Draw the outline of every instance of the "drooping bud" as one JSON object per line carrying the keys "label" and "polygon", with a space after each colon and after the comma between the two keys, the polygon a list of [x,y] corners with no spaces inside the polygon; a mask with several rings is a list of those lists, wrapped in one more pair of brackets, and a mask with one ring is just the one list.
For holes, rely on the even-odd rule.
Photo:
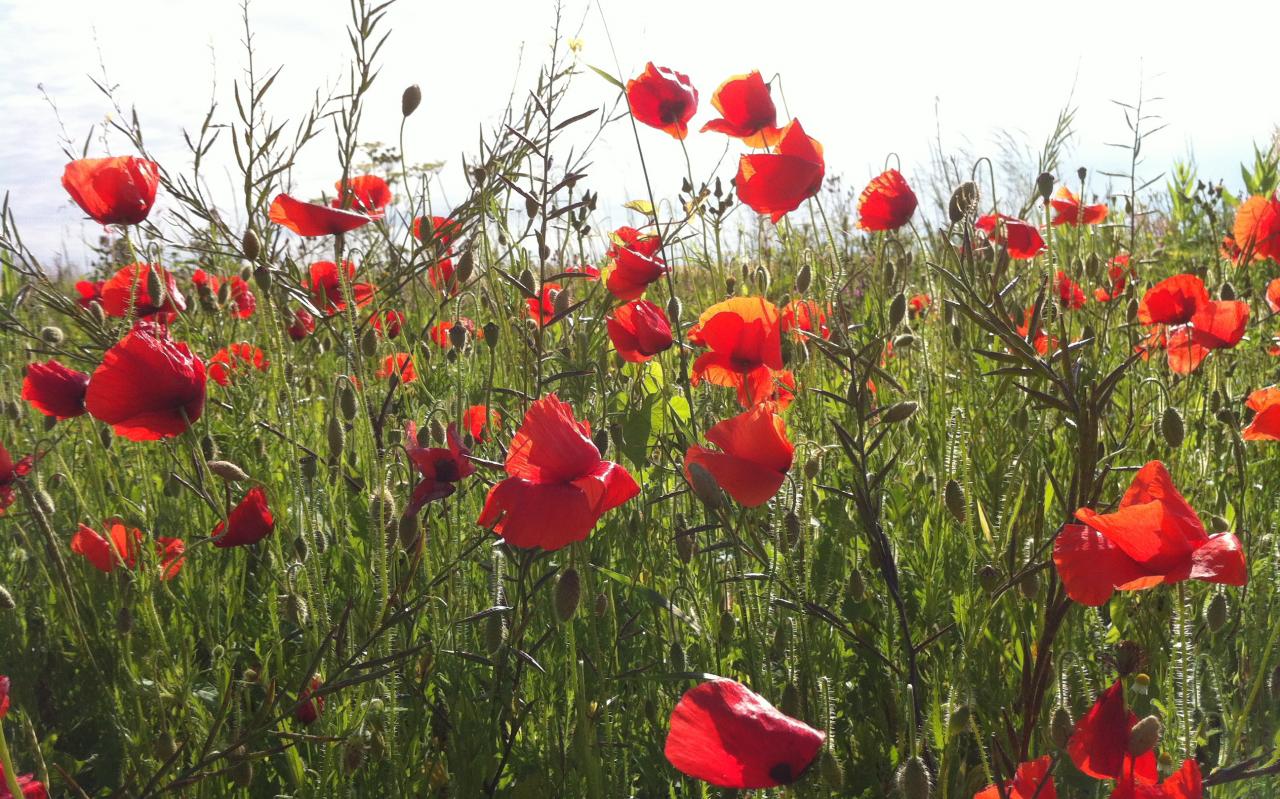
{"label": "drooping bud", "polygon": [[946,507],[955,519],[963,525],[967,519],[967,503],[964,490],[955,479],[949,479],[945,485],[944,492],[944,499]]}
{"label": "drooping bud", "polygon": [[1166,443],[1173,448],[1177,448],[1182,444],[1185,434],[1183,421],[1180,414],[1174,406],[1167,406],[1161,418],[1161,430]]}
{"label": "drooping bud", "polygon": [[949,219],[953,224],[958,223],[964,219],[976,215],[979,196],[978,185],[972,181],[967,181],[956,188],[951,195],[948,206]]}
{"label": "drooping bud", "polygon": [[1001,576],[999,570],[993,565],[988,563],[980,567],[977,572],[977,577],[979,584],[987,594],[991,594],[999,587],[1001,580]]}
{"label": "drooping bud", "polygon": [[158,306],[163,306],[167,299],[165,282],[161,273],[163,267],[155,266],[148,270],[147,277],[147,292],[153,305]]}
{"label": "drooping bud", "polygon": [[1205,616],[1207,626],[1211,633],[1216,633],[1224,627],[1228,620],[1229,607],[1225,593],[1217,593],[1212,598],[1207,608]]}
{"label": "drooping bud", "polygon": [[865,598],[866,590],[866,586],[864,577],[860,569],[856,567],[851,570],[849,578],[846,585],[846,594],[849,599],[855,603],[861,602]]}
{"label": "drooping bud", "polygon": [[1236,299],[1236,292],[1233,286],[1230,282],[1224,282],[1221,287],[1220,292],[1220,298],[1225,301],[1231,301]]}
{"label": "drooping bud", "polygon": [[822,777],[830,789],[837,792],[842,791],[844,776],[843,769],[835,755],[828,749],[824,749],[822,753],[819,768]]}
{"label": "drooping bud", "polygon": [[344,450],[345,440],[345,431],[341,422],[338,417],[330,415],[327,426],[327,436],[330,455],[335,459],[341,456]]}
{"label": "drooping bud", "polygon": [[556,617],[562,623],[567,622],[574,617],[580,600],[581,590],[581,582],[579,572],[570,566],[562,572],[557,581],[553,597],[553,604]]}
{"label": "drooping bud", "polygon": [[1128,751],[1134,757],[1140,756],[1152,750],[1159,740],[1162,730],[1162,726],[1159,719],[1153,715],[1148,715],[1135,724],[1130,731],[1127,745]]}
{"label": "drooping bud", "polygon": [[707,469],[700,464],[690,463],[687,467],[689,472],[691,488],[696,497],[709,509],[713,510],[720,507],[723,503],[723,497],[720,487],[715,479]]}
{"label": "drooping bud", "polygon": [[811,285],[812,279],[812,269],[810,263],[805,263],[797,274],[795,281],[795,288],[798,293],[803,294],[807,293]]}
{"label": "drooping bud", "polygon": [[500,334],[500,328],[495,322],[489,322],[484,325],[483,330],[484,341],[491,350],[496,347]]}
{"label": "drooping bud", "polygon": [[402,92],[401,105],[402,116],[406,118],[414,113],[421,103],[422,97],[422,93],[418,84],[414,84],[409,86]]}
{"label": "drooping bud", "polygon": [[610,438],[609,433],[607,428],[602,427],[593,433],[592,441],[602,456],[608,451]]}
{"label": "drooping bud", "polygon": [[719,641],[722,646],[726,646],[732,642],[736,627],[737,622],[735,617],[732,612],[726,609],[720,615],[718,627],[718,635]]}
{"label": "drooping bud", "polygon": [[675,323],[680,318],[682,309],[681,303],[678,297],[673,296],[668,299],[666,310],[669,322]]}
{"label": "drooping bud", "polygon": [[460,349],[464,347],[467,341],[467,328],[460,324],[453,324],[449,329],[448,336],[451,346],[455,349]]}
{"label": "drooping bud", "polygon": [[377,351],[377,337],[376,330],[369,326],[362,335],[360,342],[360,350],[362,355],[366,357],[373,357]]}
{"label": "drooping bud", "polygon": [[357,400],[356,393],[353,386],[349,380],[341,379],[338,384],[337,391],[338,406],[343,418],[348,421],[353,420],[356,415],[357,409]]}
{"label": "drooping bud", "polygon": [[237,465],[229,461],[221,460],[211,460],[206,463],[208,470],[226,482],[233,483],[248,480],[249,476]]}

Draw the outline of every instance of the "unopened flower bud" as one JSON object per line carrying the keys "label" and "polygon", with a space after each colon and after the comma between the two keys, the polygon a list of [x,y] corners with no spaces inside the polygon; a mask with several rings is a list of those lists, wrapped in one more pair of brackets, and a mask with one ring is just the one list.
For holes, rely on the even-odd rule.
{"label": "unopened flower bud", "polygon": [[249,476],[237,465],[229,461],[221,460],[211,460],[206,463],[208,470],[226,482],[233,483],[248,480]]}
{"label": "unopened flower bud", "polygon": [[1166,443],[1173,448],[1178,448],[1183,442],[1185,433],[1183,421],[1177,409],[1172,406],[1167,406],[1161,418],[1161,430]]}
{"label": "unopened flower bud", "polygon": [[882,422],[889,424],[896,424],[908,419],[918,410],[918,403],[911,401],[903,401],[890,406],[882,415]]}
{"label": "unopened flower bud", "polygon": [[1205,614],[1206,623],[1211,633],[1217,633],[1227,624],[1229,609],[1227,598],[1224,593],[1217,593],[1212,597]]}
{"label": "unopened flower bud", "polygon": [[1135,724],[1130,730],[1127,747],[1130,754],[1134,757],[1140,756],[1152,750],[1159,740],[1162,730],[1161,722],[1155,715],[1148,715]]}
{"label": "unopened flower bud", "polygon": [[795,288],[798,293],[803,294],[808,292],[812,282],[812,266],[807,263],[802,266],[795,279]]}
{"label": "unopened flower bud", "polygon": [[250,262],[256,262],[260,254],[260,244],[256,235],[252,229],[247,229],[243,235],[241,244],[243,257]]}
{"label": "unopened flower bud", "polygon": [[944,492],[945,505],[955,519],[963,525],[967,519],[967,503],[963,487],[954,479],[949,479],[945,485]]}
{"label": "unopened flower bud", "polygon": [[907,298],[904,292],[900,292],[893,300],[890,307],[889,316],[889,323],[890,327],[896,327],[902,322],[906,315],[907,307]]}
{"label": "unopened flower bud", "polygon": [[689,474],[690,484],[694,494],[708,508],[713,510],[723,505],[723,497],[718,483],[708,470],[700,464],[690,463],[687,467]]}
{"label": "unopened flower bud", "polygon": [[65,339],[65,334],[63,330],[56,326],[47,326],[40,329],[39,334],[41,340],[50,345],[57,345],[62,343]]}
{"label": "unopened flower bud", "polygon": [[905,799],[929,799],[932,794],[932,778],[927,767],[919,756],[913,756],[904,763],[897,773],[897,780],[899,789]]}
{"label": "unopened flower bud", "polygon": [[556,584],[553,599],[554,610],[558,621],[567,622],[574,617],[580,600],[581,590],[581,583],[580,576],[577,570],[571,567],[564,570],[559,577]]}
{"label": "unopened flower bud", "polygon": [[413,114],[420,104],[422,99],[422,93],[419,85],[414,84],[407,87],[402,93],[401,104],[402,116],[407,117]]}
{"label": "unopened flower bud", "polygon": [[979,192],[977,184],[971,181],[967,181],[956,188],[953,192],[949,201],[948,208],[950,221],[954,224],[976,214],[979,197]]}
{"label": "unopened flower bud", "polygon": [[1037,192],[1044,202],[1048,204],[1054,188],[1055,179],[1052,173],[1048,172],[1043,172],[1037,177],[1036,184]]}

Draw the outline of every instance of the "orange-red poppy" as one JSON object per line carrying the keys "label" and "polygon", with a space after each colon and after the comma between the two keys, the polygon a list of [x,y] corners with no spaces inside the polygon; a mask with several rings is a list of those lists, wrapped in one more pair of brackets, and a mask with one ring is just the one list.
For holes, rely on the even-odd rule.
{"label": "orange-red poppy", "polygon": [[1095,300],[1102,303],[1109,302],[1122,295],[1129,283],[1135,276],[1130,264],[1131,260],[1128,253],[1119,253],[1110,260],[1107,271],[1108,285],[1094,289],[1094,296]]}
{"label": "orange-red poppy", "polygon": [[6,509],[13,504],[15,497],[14,486],[19,479],[29,474],[34,464],[33,456],[26,456],[15,462],[7,449],[0,443],[0,516],[4,515]]}
{"label": "orange-red poppy", "polygon": [[245,496],[228,515],[226,521],[219,521],[212,530],[211,537],[214,547],[225,548],[254,545],[273,533],[275,525],[274,517],[269,507],[265,491],[261,486],[255,486],[248,491]]}
{"label": "orange-red poppy", "polygon": [[192,276],[192,281],[204,302],[206,295],[209,299],[218,298],[224,285],[228,287],[225,299],[231,303],[227,306],[234,317],[241,319],[249,319],[256,310],[256,298],[245,279],[237,275],[224,279],[211,275],[202,269],[197,269]]}
{"label": "orange-red poppy", "polygon": [[129,156],[75,160],[66,165],[61,184],[79,207],[89,216],[104,225],[111,224],[131,225],[138,224],[147,218],[154,203],[159,181],[159,166],[150,160]]}
{"label": "orange-red poppy", "polygon": [[832,332],[827,324],[827,312],[830,308],[824,309],[817,301],[797,299],[791,301],[783,308],[781,317],[782,333],[790,332],[796,340],[802,341],[807,334],[829,340]]}
{"label": "orange-red poppy", "polygon": [[930,295],[925,293],[919,293],[911,296],[908,301],[908,308],[909,314],[913,317],[926,315],[932,305],[932,300]]}
{"label": "orange-red poppy", "polygon": [[694,386],[704,381],[717,385],[736,388],[740,405],[747,408],[771,398],[776,392],[775,377],[783,368],[781,349],[781,322],[777,307],[762,297],[741,297],[724,301],[708,308],[687,336],[692,343],[709,349],[694,362],[691,379]]}
{"label": "orange-red poppy", "polygon": [[1080,285],[1062,270],[1058,270],[1055,279],[1055,289],[1062,306],[1068,309],[1077,310],[1084,307],[1087,301],[1087,297]]}
{"label": "orange-red poppy", "polygon": [[247,342],[237,342],[218,350],[207,362],[208,377],[222,386],[228,386],[243,369],[252,368],[262,372],[268,371],[269,363],[261,349]]}
{"label": "orange-red poppy", "polygon": [[[309,269],[309,276],[302,279],[301,286],[309,292],[315,306],[328,315],[333,316],[347,307],[347,295],[342,284],[343,280],[336,265],[328,260],[312,263]],[[351,295],[355,302],[356,307],[364,307],[372,301],[375,290],[374,286],[364,283],[355,283],[356,265],[350,261],[343,261],[343,270]]]}
{"label": "orange-red poppy", "polygon": [[1122,776],[1112,793],[1109,799],[1204,799],[1204,788],[1202,774],[1198,763],[1193,759],[1186,759],[1180,768],[1158,785],[1150,785],[1139,782],[1131,775]]}
{"label": "orange-red poppy", "polygon": [[206,372],[204,363],[190,351],[187,344],[171,340],[166,329],[161,326],[140,322],[118,343],[106,351],[102,362],[91,375],[85,399],[86,410],[95,418],[113,426],[116,434],[135,441],[152,440],[176,436],[184,432],[202,415],[206,397]]}
{"label": "orange-red poppy", "polygon": [[555,307],[557,297],[563,289],[559,283],[549,282],[542,285],[539,299],[531,298],[526,298],[528,316],[542,326],[549,324],[555,319],[557,313]]}
{"label": "orange-red poppy", "polygon": [[459,325],[466,330],[469,336],[474,335],[476,330],[475,322],[467,317],[460,317],[456,320],[447,320],[439,322],[430,329],[429,335],[433,342],[442,349],[447,350],[452,346],[450,332],[454,325]]}
{"label": "orange-red poppy", "polygon": [[[187,308],[186,301],[178,286],[173,274],[161,266],[142,263],[134,263],[120,269],[101,285],[101,299],[103,310],[109,317],[127,317],[131,312],[134,317],[143,318],[155,316],[161,321],[169,321]],[[162,298],[152,298],[149,287],[152,272],[156,273],[163,294]]]}
{"label": "orange-red poppy", "polygon": [[624,467],[604,459],[592,439],[589,422],[576,420],[571,407],[552,393],[533,402],[508,449],[505,467],[508,477],[490,488],[477,524],[491,528],[511,546],[555,550],[588,537],[602,515],[639,494],[639,486]]}
{"label": "orange-red poppy", "polygon": [[712,95],[711,103],[722,116],[707,122],[700,130],[717,132],[740,139],[749,147],[766,148],[777,142],[779,138],[776,108],[767,85],[757,69],[747,74],[732,76],[721,84]]}
{"label": "orange-red poppy", "polygon": [[1030,327],[1035,311],[1035,307],[1028,307],[1024,312],[1023,322],[1015,328],[1021,337],[1030,341],[1038,354],[1047,355],[1051,350],[1055,351],[1060,347],[1057,337],[1049,335],[1043,328],[1038,327],[1032,337]]}
{"label": "orange-red poppy", "polygon": [[314,316],[304,309],[297,309],[294,313],[293,319],[287,328],[287,332],[290,338],[294,341],[301,341],[315,331],[316,323]]}
{"label": "orange-red poppy", "polygon": [[1115,512],[1103,515],[1088,507],[1076,510],[1076,518],[1084,524],[1065,524],[1054,543],[1054,561],[1068,595],[1081,604],[1097,606],[1106,602],[1114,590],[1139,590],[1190,579],[1233,585],[1245,585],[1249,576],[1240,542],[1231,532],[1209,536],[1199,518],[1173,484],[1166,467],[1159,461],[1151,461],[1138,471]]}
{"label": "orange-red poppy", "polygon": [[1280,441],[1280,387],[1272,386],[1251,392],[1246,401],[1246,406],[1255,412],[1254,417],[1242,432],[1242,439],[1249,441]]}
{"label": "orange-red poppy", "polygon": [[627,82],[625,92],[632,115],[637,121],[665,132],[677,139],[683,140],[688,134],[688,122],[695,114],[698,101],[698,93],[685,75],[665,67],[657,67],[650,61],[641,75]]}
{"label": "orange-red poppy", "polygon": [[1080,199],[1065,186],[1061,186],[1050,201],[1055,213],[1051,223],[1055,226],[1066,225],[1095,225],[1105,221],[1108,213],[1108,208],[1107,204],[1083,205]]}
{"label": "orange-red poppy", "polygon": [[397,310],[392,309],[373,314],[371,318],[372,327],[382,336],[391,339],[398,337],[402,331],[406,319],[404,314]]}
{"label": "orange-red poppy", "polygon": [[349,192],[351,201],[348,207],[359,213],[365,214],[373,218],[379,218],[383,216],[384,209],[389,205],[393,198],[390,188],[382,177],[375,175],[362,175],[351,178],[346,184],[347,192],[341,179],[334,184],[339,197],[331,201],[331,208],[343,208],[343,195]]}
{"label": "orange-red poppy", "polygon": [[1116,780],[1126,776],[1144,784],[1154,784],[1158,778],[1155,751],[1149,750],[1135,757],[1129,753],[1128,744],[1131,730],[1138,721],[1137,716],[1126,706],[1122,681],[1117,680],[1096,701],[1092,707],[1076,724],[1067,746],[1069,756],[1080,771],[1094,778]]}
{"label": "orange-red poppy", "polygon": [[495,408],[486,409],[486,405],[475,405],[470,407],[463,413],[462,422],[464,427],[476,441],[484,441],[486,437],[486,430],[495,430],[501,428],[502,414]]}
{"label": "orange-red poppy", "polygon": [[388,379],[394,376],[398,378],[401,383],[411,383],[418,379],[412,355],[405,352],[397,352],[385,357],[382,366],[376,371],[376,376],[383,379]]}
{"label": "orange-red poppy", "polygon": [[806,135],[799,121],[793,119],[780,133],[778,142],[769,153],[755,153],[742,155],[734,182],[739,200],[761,214],[766,214],[775,223],[821,189],[825,166],[821,144]]}
{"label": "orange-red poppy", "polygon": [[1052,756],[1046,755],[1031,761],[1022,763],[1017,768],[1013,779],[1006,782],[1001,792],[1000,786],[991,785],[974,795],[973,799],[1057,799],[1056,788],[1050,771],[1053,764]]}
{"label": "orange-red poppy", "polygon": [[1268,284],[1265,291],[1265,299],[1268,306],[1273,313],[1280,313],[1280,278],[1274,278]]}
{"label": "orange-red poppy", "polygon": [[[128,528],[118,520],[108,520],[108,533],[104,535],[81,523],[70,541],[70,548],[73,553],[83,556],[94,568],[104,573],[110,573],[120,566],[131,570],[136,567],[139,543],[143,540],[143,533],[137,528]],[[185,562],[185,543],[180,539],[168,537],[156,537],[155,546],[162,580],[170,580],[179,574]]]}
{"label": "orange-red poppy", "polygon": [[269,220],[283,226],[304,237],[310,237],[341,234],[360,228],[373,220],[370,216],[327,206],[299,201],[286,194],[278,194],[269,208]]}
{"label": "orange-red poppy", "polygon": [[646,300],[636,300],[618,307],[606,317],[607,332],[615,349],[624,360],[637,363],[645,362],[674,345],[671,326],[664,311],[657,305]]}
{"label": "orange-red poppy", "polygon": [[685,476],[691,483],[690,467],[696,464],[707,470],[723,490],[745,507],[756,507],[770,500],[780,489],[793,462],[794,448],[788,437],[784,420],[777,413],[777,404],[765,402],[729,419],[719,422],[705,433],[706,440],[720,448],[718,452],[694,444],[686,452]]}
{"label": "orange-red poppy", "polygon": [[1235,300],[1211,301],[1202,279],[1190,274],[1181,274],[1166,279],[1147,290],[1139,304],[1138,321],[1153,328],[1146,347],[1152,348],[1162,343],[1166,347],[1169,366],[1176,374],[1187,374],[1198,368],[1211,350],[1233,348],[1243,337],[1249,317],[1249,308],[1246,302]]}
{"label": "orange-red poppy", "polygon": [[452,495],[456,490],[458,482],[474,473],[476,467],[468,458],[470,452],[459,439],[456,426],[451,423],[446,431],[447,447],[435,447],[429,448],[419,445],[417,428],[414,422],[407,421],[405,431],[405,451],[416,469],[421,473],[422,478],[414,489],[409,503],[405,510],[405,515],[415,515],[426,503]]}
{"label": "orange-red poppy", "polygon": [[1020,260],[1030,260],[1046,250],[1046,245],[1036,226],[1018,218],[1002,214],[990,214],[979,217],[975,222],[975,227],[985,233],[992,242],[1005,245],[1010,258]]}
{"label": "orange-red poppy", "polygon": [[858,203],[859,225],[862,229],[870,231],[887,231],[896,230],[908,223],[917,208],[918,200],[905,179],[897,169],[889,169],[873,179],[861,193]]}
{"label": "orange-red poppy", "polygon": [[53,358],[44,363],[31,363],[26,368],[20,397],[44,415],[60,421],[85,414],[85,397],[90,378],[88,374],[67,367]]}
{"label": "orange-red poppy", "polygon": [[1252,252],[1254,260],[1271,259],[1280,260],[1280,196],[1252,196],[1237,208],[1233,232],[1234,242],[1238,249]]}
{"label": "orange-red poppy", "polygon": [[644,233],[634,228],[623,226],[612,233],[610,245],[606,253],[609,260],[609,271],[605,286],[615,298],[623,302],[640,298],[651,283],[660,279],[667,273],[668,267],[658,253],[661,247],[661,240],[657,235]]}

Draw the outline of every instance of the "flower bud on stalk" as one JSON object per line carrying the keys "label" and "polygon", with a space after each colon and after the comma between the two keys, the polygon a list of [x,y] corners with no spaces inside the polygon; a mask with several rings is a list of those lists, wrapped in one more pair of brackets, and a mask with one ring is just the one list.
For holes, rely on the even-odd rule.
{"label": "flower bud on stalk", "polygon": [[1153,749],[1160,737],[1162,729],[1159,719],[1153,715],[1149,715],[1142,719],[1130,730],[1127,749],[1130,755],[1137,757]]}
{"label": "flower bud on stalk", "polygon": [[413,114],[420,105],[422,98],[422,93],[419,85],[415,84],[409,86],[402,92],[401,105],[402,116],[406,118]]}
{"label": "flower bud on stalk", "polygon": [[557,580],[553,597],[554,610],[558,620],[563,623],[570,621],[575,615],[580,600],[581,586],[580,576],[577,570],[571,567],[563,571]]}

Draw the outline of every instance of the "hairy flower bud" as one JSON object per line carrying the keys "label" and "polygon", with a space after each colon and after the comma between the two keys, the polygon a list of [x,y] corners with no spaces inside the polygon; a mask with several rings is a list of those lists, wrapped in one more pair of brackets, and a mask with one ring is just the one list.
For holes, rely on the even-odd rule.
{"label": "hairy flower bud", "polygon": [[221,460],[210,460],[205,463],[210,472],[217,476],[226,482],[231,483],[244,481],[250,478],[238,465],[229,461]]}
{"label": "hairy flower bud", "polygon": [[553,597],[553,605],[557,619],[561,622],[567,622],[574,617],[580,600],[581,592],[581,582],[579,572],[570,566],[562,572],[557,580]]}
{"label": "hairy flower bud", "polygon": [[1135,724],[1130,731],[1128,741],[1128,751],[1132,756],[1137,757],[1153,749],[1160,737],[1162,730],[1161,722],[1155,715],[1148,715]]}
{"label": "hairy flower bud", "polygon": [[401,105],[402,116],[406,118],[414,113],[421,103],[422,97],[422,93],[419,85],[415,84],[409,86],[402,92]]}
{"label": "hairy flower bud", "polygon": [[949,479],[945,485],[944,496],[945,505],[955,519],[963,525],[967,519],[967,502],[963,488],[955,479]]}

